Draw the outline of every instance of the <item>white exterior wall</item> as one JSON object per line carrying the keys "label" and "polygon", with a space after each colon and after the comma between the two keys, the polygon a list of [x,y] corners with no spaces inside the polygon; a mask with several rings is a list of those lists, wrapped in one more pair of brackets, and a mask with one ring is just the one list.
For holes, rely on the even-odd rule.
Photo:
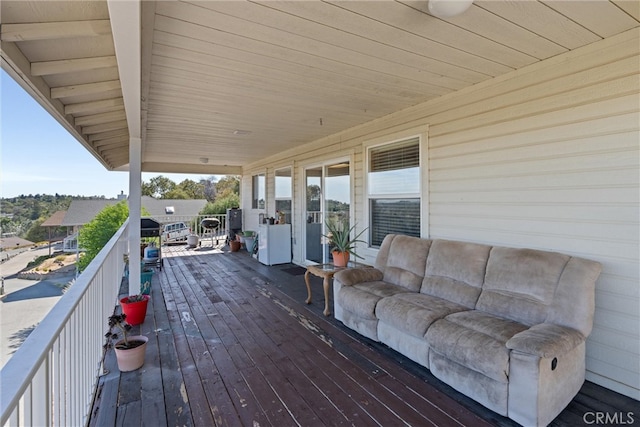
{"label": "white exterior wall", "polygon": [[[247,169],[243,181],[243,194],[251,195],[251,175],[268,167],[267,194],[273,199],[273,169],[294,164],[294,234],[299,242],[303,228],[304,165],[314,161],[352,154],[353,202],[357,222],[366,227],[364,165],[364,146],[371,141],[387,138],[390,142],[405,134],[415,134],[428,129],[428,186],[423,195],[428,201],[429,230],[423,231],[424,236],[556,251],[596,260],[603,264],[603,271],[596,285],[596,312],[593,331],[587,343],[587,379],[640,400],[640,95],[640,31],[635,29],[614,37],[397,113],[285,153]],[[294,247],[294,262],[303,263],[302,244]],[[371,263],[377,251],[370,249],[358,249]],[[267,204],[270,215],[274,204],[272,199]]]}

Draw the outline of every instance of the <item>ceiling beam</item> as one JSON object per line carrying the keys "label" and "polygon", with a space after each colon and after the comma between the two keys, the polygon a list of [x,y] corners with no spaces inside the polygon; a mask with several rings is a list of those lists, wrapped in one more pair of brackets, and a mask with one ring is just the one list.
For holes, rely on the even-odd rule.
{"label": "ceiling beam", "polygon": [[127,146],[129,141],[128,134],[124,136],[117,137],[101,140],[93,144],[96,150],[107,147]]}
{"label": "ceiling beam", "polygon": [[111,33],[111,26],[109,20],[90,20],[88,21],[58,22],[3,24],[0,28],[0,39],[3,41],[14,42],[40,40],[58,39],[107,35]]}
{"label": "ceiling beam", "polygon": [[89,136],[89,140],[93,145],[97,145],[100,141],[112,138],[121,137],[128,137],[128,130],[125,128],[116,130],[102,133],[98,134],[93,134]]}
{"label": "ceiling beam", "polygon": [[176,173],[202,174],[211,175],[242,175],[242,166],[219,165],[213,164],[195,164],[154,162],[143,162],[142,167],[143,172]]}
{"label": "ceiling beam", "polygon": [[121,110],[85,116],[76,118],[75,123],[76,126],[88,126],[108,122],[116,121],[120,120],[124,120],[126,117],[123,109]]}
{"label": "ceiling beam", "polygon": [[64,107],[65,111],[65,114],[70,114],[74,115],[80,113],[85,113],[85,115],[112,111],[120,109],[124,106],[123,98],[115,98],[106,100],[69,104]]}
{"label": "ceiling beam", "polygon": [[83,84],[51,88],[51,98],[56,99],[74,96],[80,96],[106,92],[114,90],[121,90],[121,85],[119,80],[113,80],[111,81]]}
{"label": "ceiling beam", "polygon": [[120,129],[127,129],[127,123],[125,119],[121,121],[111,122],[105,123],[84,127],[82,129],[83,134],[89,135],[111,131],[114,131]]}
{"label": "ceiling beam", "polygon": [[74,72],[89,71],[102,68],[117,67],[116,56],[102,56],[104,57],[99,57],[72,59],[51,61],[35,62],[31,64],[31,75],[36,76],[59,74]]}

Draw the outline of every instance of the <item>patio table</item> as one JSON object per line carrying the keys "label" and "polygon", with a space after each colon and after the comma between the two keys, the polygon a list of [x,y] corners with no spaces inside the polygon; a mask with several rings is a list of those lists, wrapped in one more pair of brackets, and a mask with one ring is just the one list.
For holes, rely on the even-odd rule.
{"label": "patio table", "polygon": [[370,266],[359,263],[349,263],[347,267],[337,267],[333,264],[328,264],[310,265],[306,267],[308,269],[305,273],[305,281],[308,293],[308,297],[305,301],[306,304],[311,304],[312,298],[311,287],[309,277],[310,274],[323,278],[323,286],[325,301],[325,306],[323,314],[328,317],[331,313],[329,309],[329,291],[330,279],[339,271],[347,268],[364,267],[372,268]]}

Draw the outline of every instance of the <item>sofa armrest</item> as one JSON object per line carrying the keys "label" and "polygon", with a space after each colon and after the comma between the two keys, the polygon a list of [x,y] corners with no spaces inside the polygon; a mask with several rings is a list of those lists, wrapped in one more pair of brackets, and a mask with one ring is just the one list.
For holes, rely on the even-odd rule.
{"label": "sofa armrest", "polygon": [[507,341],[506,345],[509,349],[545,358],[549,358],[559,356],[568,352],[586,340],[585,336],[577,330],[549,323],[536,324],[530,328],[515,335]]}
{"label": "sofa armrest", "polygon": [[375,268],[350,268],[337,272],[334,276],[334,280],[338,281],[345,286],[352,286],[359,283],[382,280],[383,274],[381,271]]}

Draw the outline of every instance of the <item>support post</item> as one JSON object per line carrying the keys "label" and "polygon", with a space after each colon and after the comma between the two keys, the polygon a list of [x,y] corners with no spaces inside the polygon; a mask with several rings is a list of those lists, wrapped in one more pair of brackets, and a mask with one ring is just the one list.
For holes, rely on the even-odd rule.
{"label": "support post", "polygon": [[141,138],[130,138],[129,147],[129,199],[128,197],[129,206],[129,295],[140,294],[140,275],[141,271],[139,254],[141,227]]}

